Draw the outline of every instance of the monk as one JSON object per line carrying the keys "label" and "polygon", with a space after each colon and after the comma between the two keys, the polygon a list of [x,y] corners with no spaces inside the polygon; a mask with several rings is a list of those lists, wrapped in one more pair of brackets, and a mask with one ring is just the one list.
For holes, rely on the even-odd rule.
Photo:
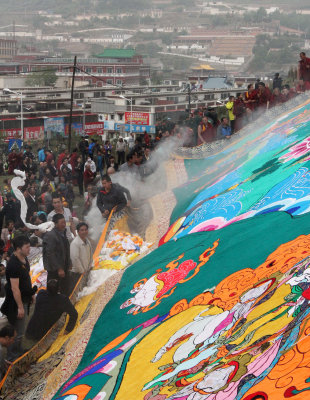
{"label": "monk", "polygon": [[310,58],[306,57],[306,53],[305,52],[301,52],[300,55],[300,59],[298,67],[298,79],[306,82],[310,82]]}

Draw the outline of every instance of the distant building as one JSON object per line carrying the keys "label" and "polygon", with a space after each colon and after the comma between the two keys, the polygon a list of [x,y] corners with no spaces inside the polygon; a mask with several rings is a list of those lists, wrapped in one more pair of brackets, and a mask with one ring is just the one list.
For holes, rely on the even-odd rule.
{"label": "distant building", "polygon": [[0,59],[9,59],[13,57],[17,54],[17,43],[15,39],[2,39],[1,37],[0,42]]}
{"label": "distant building", "polygon": [[212,42],[212,44],[209,49],[209,54],[212,56],[222,56],[241,57],[243,56],[248,57],[252,56],[252,51],[256,40],[255,36],[247,35],[232,35],[229,37],[216,37]]}
{"label": "distant building", "polygon": [[187,45],[185,46],[200,45],[208,49],[207,53],[211,56],[221,57],[226,56],[234,57],[251,56],[253,47],[254,47],[256,39],[255,34],[236,33],[228,31],[214,31],[200,30],[199,28],[195,30],[193,28],[190,35],[183,35],[177,36],[173,44],[178,46]]}
{"label": "distant building", "polygon": [[140,18],[141,17],[145,17],[158,18],[162,18],[163,14],[163,10],[161,9],[149,9],[141,11],[139,13]]}
{"label": "distant building", "polygon": [[[104,86],[107,84],[123,86],[124,85],[137,85],[142,81],[150,79],[150,66],[144,64],[142,55],[137,55],[133,49],[105,49],[103,53],[90,58],[78,58],[77,63],[79,68],[76,72],[76,76],[78,80],[83,80],[88,83],[99,87]],[[71,77],[73,69],[73,58],[46,58],[42,60],[26,60],[10,64],[0,65],[0,73],[28,73],[49,67],[54,67],[58,77]]]}

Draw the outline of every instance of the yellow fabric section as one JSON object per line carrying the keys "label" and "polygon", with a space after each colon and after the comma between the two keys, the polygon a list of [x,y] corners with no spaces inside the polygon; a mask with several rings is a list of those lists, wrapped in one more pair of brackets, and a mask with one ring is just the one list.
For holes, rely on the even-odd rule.
{"label": "yellow fabric section", "polygon": [[[124,266],[120,261],[104,260],[100,261],[98,266],[94,268],[93,269],[93,270],[106,269],[112,269],[119,270],[124,269],[129,265]],[[133,254],[127,257],[128,264],[129,263],[130,263],[139,256],[139,253],[133,253]]]}
{"label": "yellow fabric section", "polygon": [[[176,331],[192,321],[197,315],[208,308],[204,305],[202,306],[195,306],[190,308],[171,318],[157,327],[154,331],[145,337],[140,344],[135,347],[128,362],[121,386],[116,396],[116,400],[132,399],[139,400],[143,400],[147,393],[146,391],[141,391],[144,385],[160,373],[158,367],[169,364],[173,362],[172,357],[176,350],[184,341],[181,342],[165,353],[159,361],[154,363],[150,362],[154,357],[159,349],[166,344],[170,337],[176,333]],[[222,309],[215,307],[209,309],[201,315],[213,315],[221,313]],[[167,392],[161,390],[161,394],[166,394],[171,396],[174,392],[167,388]],[[140,373],[137,375],[137,370]]]}
{"label": "yellow fabric section", "polygon": [[100,261],[98,266],[94,267],[93,270],[106,269],[112,269],[119,270],[124,269],[124,267],[120,261],[104,260],[105,261]]}
{"label": "yellow fabric section", "polygon": [[95,293],[93,293],[89,295],[84,297],[74,305],[78,313],[78,319],[75,328],[68,334],[64,334],[65,328],[68,320],[67,316],[66,322],[64,326],[60,332],[57,338],[50,348],[38,361],[39,362],[40,362],[45,360],[57,352],[70,337],[74,335],[80,325],[80,320],[86,309],[93,297],[94,297]]}
{"label": "yellow fabric section", "polygon": [[115,225],[114,225],[113,229],[116,229],[122,232],[130,232],[130,230],[128,226],[127,219],[128,221],[128,217],[126,214],[125,216],[116,221]]}
{"label": "yellow fabric section", "polygon": [[[282,285],[268,301],[264,302],[255,308],[247,317],[247,322],[253,321],[258,318],[245,332],[238,340],[230,343],[235,344],[240,344],[245,338],[249,333],[257,329],[254,335],[248,345],[250,345],[257,340],[266,335],[273,335],[274,333],[279,331],[286,326],[293,320],[293,316],[289,317],[286,312],[286,314],[279,318],[274,321],[270,322],[271,319],[273,319],[283,312],[287,307],[283,308],[279,306],[283,303],[283,298],[288,295],[291,291],[290,285]],[[276,312],[271,312],[264,316],[263,315],[268,312],[276,307]]]}

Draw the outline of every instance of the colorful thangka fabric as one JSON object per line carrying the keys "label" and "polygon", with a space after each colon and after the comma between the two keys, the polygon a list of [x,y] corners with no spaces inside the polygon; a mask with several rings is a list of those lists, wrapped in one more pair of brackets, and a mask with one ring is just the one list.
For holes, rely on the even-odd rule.
{"label": "colorful thangka fabric", "polygon": [[268,126],[247,134],[242,137],[221,153],[209,157],[205,160],[185,160],[189,176],[193,179],[184,186],[175,190],[179,203],[175,209],[171,219],[172,225],[159,243],[162,244],[173,238],[179,238],[190,233],[220,229],[237,221],[252,217],[259,214],[277,211],[284,211],[293,216],[300,215],[309,211],[310,207],[310,176],[309,172],[310,148],[310,101],[283,117]]}
{"label": "colorful thangka fabric", "polygon": [[125,271],[117,291],[98,319],[80,364],[74,375],[60,388],[53,399],[72,400],[102,399],[132,400],[244,400],[305,399],[310,388],[310,307],[310,258],[309,169],[310,101],[270,125],[249,133],[223,151],[204,160],[186,160],[190,182],[175,190],[178,203],[172,217],[172,225],[162,239],[160,247]]}

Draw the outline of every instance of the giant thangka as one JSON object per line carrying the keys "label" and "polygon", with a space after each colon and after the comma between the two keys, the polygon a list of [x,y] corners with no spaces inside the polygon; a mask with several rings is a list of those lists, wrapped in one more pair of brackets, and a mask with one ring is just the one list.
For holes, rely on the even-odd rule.
{"label": "giant thangka", "polygon": [[139,400],[245,400],[306,399],[310,388],[310,307],[310,201],[310,100],[278,117],[272,122],[252,125],[231,140],[227,147],[201,160],[184,160],[189,178],[189,182],[173,191],[178,202],[171,217],[171,226],[160,241],[160,247],[125,271],[115,294],[105,307],[94,328],[80,364],[74,373],[59,389],[53,399],[72,400],[94,399]]}
{"label": "giant thangka", "polygon": [[224,150],[202,160],[185,160],[190,182],[174,191],[178,202],[171,219],[171,226],[160,242],[161,246],[125,272],[117,291],[98,319],[81,362],[76,372],[60,389],[54,399],[142,399],[146,400],[259,399],[305,398],[304,392],[309,390],[310,341],[309,336],[310,263],[309,206],[310,185],[309,162],[310,103],[306,102],[274,122],[241,136]]}

